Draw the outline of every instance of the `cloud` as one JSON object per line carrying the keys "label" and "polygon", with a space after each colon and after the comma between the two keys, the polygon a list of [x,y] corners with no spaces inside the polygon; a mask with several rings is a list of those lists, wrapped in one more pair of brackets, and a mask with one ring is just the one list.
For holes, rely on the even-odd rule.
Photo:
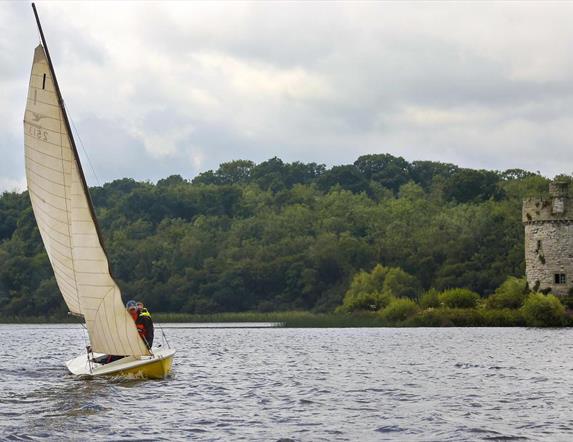
{"label": "cloud", "polygon": [[[100,179],[105,181],[126,176],[154,180],[177,172],[188,178],[232,159],[242,158],[261,161],[277,155],[287,161],[313,161],[330,165],[353,162],[360,154],[386,152],[411,160],[429,159],[454,162],[462,166],[495,169],[520,167],[550,175],[573,172],[573,160],[568,154],[572,141],[569,129],[573,116],[573,30],[569,23],[573,5],[568,3],[471,3],[347,2],[262,3],[172,2],[135,4],[128,2],[41,2],[38,7],[68,109]],[[30,6],[22,3],[0,3],[0,129],[0,189],[23,179],[21,122],[33,49],[38,41]]]}

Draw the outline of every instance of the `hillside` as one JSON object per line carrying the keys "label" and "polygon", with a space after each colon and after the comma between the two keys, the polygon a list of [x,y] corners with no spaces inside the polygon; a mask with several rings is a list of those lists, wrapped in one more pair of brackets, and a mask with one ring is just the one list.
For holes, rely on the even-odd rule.
{"label": "hillside", "polygon": [[[153,311],[199,313],[292,310],[333,311],[341,302],[353,276],[358,270],[370,270],[377,264],[399,267],[415,277],[424,289],[465,287],[487,296],[510,275],[520,276],[524,273],[523,228],[521,222],[521,203],[523,196],[544,194],[549,180],[539,175],[516,169],[503,172],[460,168],[452,164],[427,161],[406,162],[403,158],[382,154],[361,156],[353,164],[327,168],[321,164],[285,163],[276,157],[259,164],[244,160],[221,164],[218,170],[204,172],[191,181],[173,175],[154,184],[125,178],[90,189],[115,276],[126,298],[142,299]],[[0,316],[65,314],[66,309],[60,296],[32,214],[27,193],[4,193],[0,198]]]}

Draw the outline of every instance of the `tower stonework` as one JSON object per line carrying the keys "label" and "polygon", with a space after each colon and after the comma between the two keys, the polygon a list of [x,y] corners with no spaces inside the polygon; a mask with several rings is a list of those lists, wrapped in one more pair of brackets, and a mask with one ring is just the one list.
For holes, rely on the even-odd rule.
{"label": "tower stonework", "polygon": [[532,290],[545,290],[550,289],[553,294],[560,296],[568,295],[573,285],[573,199],[569,194],[569,183],[565,181],[555,181],[549,184],[550,197],[546,198],[535,197],[524,199],[522,211],[522,219],[525,229],[525,253],[526,275],[529,286]]}

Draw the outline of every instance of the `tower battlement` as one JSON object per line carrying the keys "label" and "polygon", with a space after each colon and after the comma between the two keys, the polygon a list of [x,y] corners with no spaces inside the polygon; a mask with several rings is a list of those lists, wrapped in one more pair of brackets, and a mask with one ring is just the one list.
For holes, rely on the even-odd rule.
{"label": "tower battlement", "polygon": [[523,223],[538,222],[554,222],[573,221],[573,198],[569,197],[557,197],[552,196],[548,197],[531,197],[523,200],[522,213],[522,219]]}

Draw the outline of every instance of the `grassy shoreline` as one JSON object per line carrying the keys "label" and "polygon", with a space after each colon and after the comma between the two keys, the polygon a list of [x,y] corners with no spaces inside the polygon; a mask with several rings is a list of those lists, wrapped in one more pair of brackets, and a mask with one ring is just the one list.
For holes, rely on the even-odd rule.
{"label": "grassy shoreline", "polygon": [[[352,315],[330,314],[316,314],[308,312],[276,312],[270,313],[248,312],[237,312],[239,313],[197,314],[175,313],[152,313],[153,320],[157,323],[276,323],[284,327],[376,327],[389,326],[377,314]],[[0,316],[0,324],[40,324],[59,323],[72,324],[81,322],[78,318],[62,316],[18,316],[6,317]]]}
{"label": "grassy shoreline", "polygon": [[[518,327],[526,325],[519,313],[505,310],[492,311],[494,314],[472,309],[436,309],[432,311],[427,311],[403,321],[388,321],[376,313],[344,314],[331,313],[327,314],[320,314],[296,311],[288,312],[272,312],[268,313],[252,312],[208,314],[203,315],[179,313],[152,313],[154,321],[160,323],[276,323],[283,327],[292,328],[335,328],[358,327]],[[45,317],[38,316],[34,317],[14,316],[16,317],[0,317],[0,324],[18,324],[79,323],[78,318],[57,316]],[[571,319],[561,326],[570,328],[573,324]]]}

